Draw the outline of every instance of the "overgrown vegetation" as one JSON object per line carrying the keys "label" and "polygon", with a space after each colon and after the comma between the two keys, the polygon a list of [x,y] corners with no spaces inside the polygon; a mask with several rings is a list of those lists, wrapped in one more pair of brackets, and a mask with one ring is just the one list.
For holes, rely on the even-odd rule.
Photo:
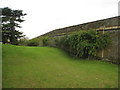
{"label": "overgrown vegetation", "polygon": [[61,48],[68,52],[72,55],[76,57],[83,58],[87,58],[96,57],[96,53],[97,51],[102,49],[108,46],[110,43],[109,35],[108,34],[104,34],[97,32],[93,30],[88,30],[90,31],[84,31],[78,32],[68,36],[66,36],[62,38],[61,39],[59,43]]}

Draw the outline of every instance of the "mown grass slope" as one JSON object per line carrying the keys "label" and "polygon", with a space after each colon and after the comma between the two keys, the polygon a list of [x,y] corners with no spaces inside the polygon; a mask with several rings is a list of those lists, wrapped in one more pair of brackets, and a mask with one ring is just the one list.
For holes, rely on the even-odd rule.
{"label": "mown grass slope", "polygon": [[70,57],[64,52],[61,50],[56,48],[44,47],[31,47],[19,46],[7,45],[3,45],[3,88],[114,88],[118,87],[118,69],[117,65],[112,64],[104,62],[97,61],[91,60],[82,60],[74,59]]}

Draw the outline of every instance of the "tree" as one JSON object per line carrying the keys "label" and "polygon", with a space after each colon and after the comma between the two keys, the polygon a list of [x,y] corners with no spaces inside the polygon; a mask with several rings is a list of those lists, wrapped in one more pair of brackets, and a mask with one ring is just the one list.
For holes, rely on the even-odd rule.
{"label": "tree", "polygon": [[23,22],[24,22],[23,17],[27,14],[24,14],[22,10],[13,10],[7,7],[4,8],[0,8],[2,9],[2,15],[0,15],[1,18],[2,16],[2,41],[4,44],[9,42],[10,43],[14,45],[18,44],[18,39],[22,37],[24,36],[22,35],[23,33],[15,29],[17,28],[21,28],[21,26],[19,24]]}

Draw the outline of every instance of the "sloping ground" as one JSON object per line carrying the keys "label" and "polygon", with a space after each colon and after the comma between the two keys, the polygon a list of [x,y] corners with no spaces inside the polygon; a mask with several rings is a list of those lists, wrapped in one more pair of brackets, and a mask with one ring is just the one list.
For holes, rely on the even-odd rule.
{"label": "sloping ground", "polygon": [[3,45],[3,88],[117,88],[118,86],[118,69],[117,65],[112,64],[104,62],[97,61],[91,60],[77,60],[70,57],[67,54],[60,50],[55,48],[45,47],[27,47],[8,45]]}

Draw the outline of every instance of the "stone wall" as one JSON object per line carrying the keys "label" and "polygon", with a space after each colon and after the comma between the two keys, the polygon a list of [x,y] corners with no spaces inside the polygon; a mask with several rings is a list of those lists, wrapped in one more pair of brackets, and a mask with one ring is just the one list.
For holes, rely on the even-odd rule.
{"label": "stone wall", "polygon": [[77,25],[67,27],[58,29],[52,31],[42,35],[43,36],[47,36],[45,35],[53,37],[54,36],[60,36],[68,34],[71,32],[73,32],[83,30],[97,29],[101,28],[112,27],[118,26],[118,21],[120,21],[120,17],[112,17],[114,18],[110,18],[96,21],[92,22],[85,23]]}
{"label": "stone wall", "polygon": [[[106,60],[109,60],[113,62],[118,62],[120,59],[120,15],[119,17],[115,17],[101,20],[96,21],[82,24],[68,27],[63,28],[54,30],[43,35],[41,36],[57,37],[59,37],[63,36],[67,34],[67,35],[71,33],[72,32],[83,30],[90,30],[92,29],[97,30],[103,33],[108,33],[110,34],[110,37],[112,41],[111,45],[110,45],[105,49],[101,51],[100,51],[97,53],[98,57],[102,58]],[[38,36],[37,38],[39,38]],[[103,31],[104,29],[104,32]]]}
{"label": "stone wall", "polygon": [[[120,42],[120,39],[118,38],[120,34],[119,32],[119,30],[109,30],[104,32],[104,33],[109,33],[110,36],[110,39],[111,39],[111,44],[108,47],[103,50],[99,51],[97,54],[98,57],[100,57],[101,59],[108,60],[108,61],[111,61],[116,63],[120,62],[118,60],[120,59],[119,55],[120,56],[120,54],[118,53],[118,51],[120,47],[119,42]],[[103,32],[103,31],[102,32]]]}

